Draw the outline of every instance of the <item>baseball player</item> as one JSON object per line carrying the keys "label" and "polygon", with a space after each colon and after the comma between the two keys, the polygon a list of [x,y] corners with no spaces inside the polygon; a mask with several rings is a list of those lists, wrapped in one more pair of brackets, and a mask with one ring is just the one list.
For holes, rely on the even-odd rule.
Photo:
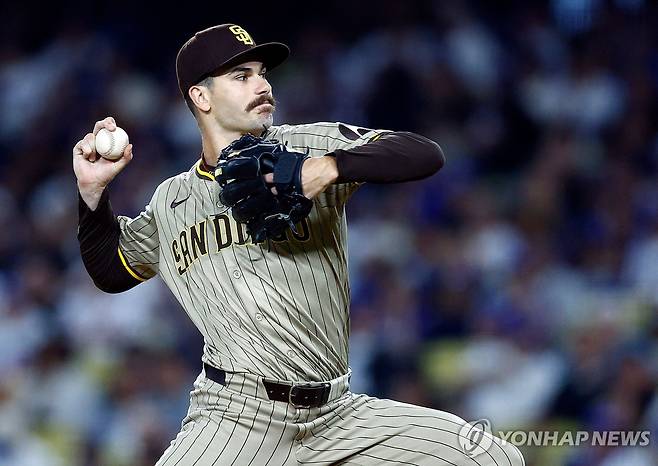
{"label": "baseball player", "polygon": [[[439,145],[417,134],[360,128],[340,123],[324,123],[272,126],[275,103],[266,74],[287,59],[290,50],[282,43],[257,44],[241,26],[226,24],[199,31],[180,48],[176,62],[179,88],[196,119],[201,133],[203,153],[190,169],[161,183],[143,212],[135,218],[117,217],[112,211],[106,186],[132,159],[132,145],[127,145],[122,158],[114,162],[97,157],[93,136],[102,128],[114,131],[117,123],[110,116],[99,122],[73,149],[73,163],[79,190],[79,240],[83,262],[96,285],[105,292],[119,293],[159,274],[204,337],[202,371],[194,383],[189,409],[180,431],[156,464],[160,466],[186,465],[401,464],[416,465],[427,464],[516,466],[524,464],[518,449],[495,438],[488,449],[477,455],[467,454],[459,433],[465,422],[454,414],[349,392],[348,342],[350,293],[348,281],[345,203],[362,182],[389,183],[420,179],[434,174],[445,163]],[[289,150],[310,155],[302,161],[300,176],[304,196],[313,202],[309,215],[274,241],[254,243],[220,198],[216,167],[220,152],[245,133],[281,143]]]}

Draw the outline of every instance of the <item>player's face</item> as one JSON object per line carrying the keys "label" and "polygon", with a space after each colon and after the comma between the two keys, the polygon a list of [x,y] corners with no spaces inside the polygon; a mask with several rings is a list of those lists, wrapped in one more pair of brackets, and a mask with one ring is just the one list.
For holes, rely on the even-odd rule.
{"label": "player's face", "polygon": [[273,113],[275,109],[275,103],[272,93],[272,89],[265,76],[265,70],[261,62],[248,62],[235,67],[228,72],[214,78],[211,93],[211,111],[217,123],[229,131],[250,132],[260,132],[265,127],[269,128],[273,122]]}

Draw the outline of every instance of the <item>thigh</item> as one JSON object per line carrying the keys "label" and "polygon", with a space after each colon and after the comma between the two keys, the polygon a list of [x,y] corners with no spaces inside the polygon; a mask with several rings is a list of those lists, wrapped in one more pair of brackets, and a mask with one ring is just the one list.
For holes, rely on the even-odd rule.
{"label": "thigh", "polygon": [[192,393],[190,409],[183,423],[181,430],[155,466],[172,466],[251,465],[286,465],[297,464],[292,449],[294,439],[298,432],[296,426],[281,419],[286,413],[275,412],[279,407],[270,402],[233,392],[209,380],[206,386],[195,389]]}
{"label": "thigh", "polygon": [[302,441],[299,456],[302,463],[362,465],[402,464],[417,465],[520,466],[525,463],[517,447],[494,438],[490,448],[485,452],[473,457],[465,453],[459,441],[459,431],[467,423],[456,415],[441,411],[389,400],[351,394],[350,400],[318,418]]}

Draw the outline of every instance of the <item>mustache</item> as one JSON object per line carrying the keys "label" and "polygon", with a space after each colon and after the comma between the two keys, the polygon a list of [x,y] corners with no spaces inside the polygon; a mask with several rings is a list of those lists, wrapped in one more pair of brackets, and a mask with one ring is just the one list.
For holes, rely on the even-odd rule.
{"label": "mustache", "polygon": [[260,105],[267,103],[268,103],[274,107],[276,106],[276,102],[273,96],[271,95],[264,95],[259,97],[253,101],[247,106],[246,111],[249,111]]}

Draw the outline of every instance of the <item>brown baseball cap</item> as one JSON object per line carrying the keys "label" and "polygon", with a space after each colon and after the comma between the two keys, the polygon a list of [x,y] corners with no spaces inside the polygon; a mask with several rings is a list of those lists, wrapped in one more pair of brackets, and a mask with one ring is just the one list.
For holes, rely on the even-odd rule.
{"label": "brown baseball cap", "polygon": [[199,31],[184,44],[179,51],[176,60],[176,68],[179,87],[183,97],[187,99],[187,92],[189,88],[201,81],[214,72],[227,70],[232,67],[250,61],[260,61],[269,70],[279,65],[289,56],[290,50],[284,43],[272,42],[257,45],[249,33],[240,26],[233,24],[222,24]]}

